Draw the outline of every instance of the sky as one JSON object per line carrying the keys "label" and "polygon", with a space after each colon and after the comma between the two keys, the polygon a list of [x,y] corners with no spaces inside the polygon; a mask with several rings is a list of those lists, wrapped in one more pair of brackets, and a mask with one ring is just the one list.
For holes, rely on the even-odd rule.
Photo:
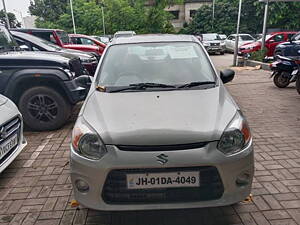
{"label": "sky", "polygon": [[[30,0],[4,0],[6,5],[6,8],[8,12],[13,12],[16,16],[19,22],[21,22],[21,18],[20,13],[21,12],[23,17],[27,16],[29,15],[28,10],[28,8],[30,4]],[[2,0],[0,2],[0,10],[3,9]],[[16,12],[17,10],[19,12]],[[16,11],[14,11],[15,9]]]}

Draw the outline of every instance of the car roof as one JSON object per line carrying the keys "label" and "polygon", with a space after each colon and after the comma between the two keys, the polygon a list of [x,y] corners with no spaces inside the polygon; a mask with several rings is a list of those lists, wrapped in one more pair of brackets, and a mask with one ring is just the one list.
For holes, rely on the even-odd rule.
{"label": "car roof", "polygon": [[9,30],[16,31],[25,32],[23,31],[28,32],[33,31],[48,32],[59,31],[63,31],[65,30],[57,29],[53,29],[37,28],[28,29],[18,28],[13,28]]}
{"label": "car roof", "polygon": [[290,34],[293,33],[291,34],[296,33],[298,32],[294,31],[282,31],[280,32],[273,32],[269,33],[270,35],[281,34]]}
{"label": "car roof", "polygon": [[197,40],[193,35],[184,35],[164,34],[146,34],[144,35],[135,35],[131,37],[122,37],[114,38],[111,43],[111,45],[120,44],[125,44],[144,43],[163,42],[198,42],[198,38]]}

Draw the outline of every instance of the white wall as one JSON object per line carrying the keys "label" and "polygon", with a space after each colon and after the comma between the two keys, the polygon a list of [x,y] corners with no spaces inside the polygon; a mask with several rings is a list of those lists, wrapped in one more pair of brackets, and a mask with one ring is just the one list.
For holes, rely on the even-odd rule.
{"label": "white wall", "polygon": [[35,23],[36,17],[34,16],[27,16],[23,18],[24,28],[30,29],[31,28],[36,28]]}

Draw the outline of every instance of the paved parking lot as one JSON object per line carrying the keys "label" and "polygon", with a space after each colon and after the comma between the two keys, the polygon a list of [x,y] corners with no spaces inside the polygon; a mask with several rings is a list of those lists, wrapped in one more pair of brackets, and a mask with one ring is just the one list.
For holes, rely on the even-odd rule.
{"label": "paved parking lot", "polygon": [[[285,89],[279,89],[274,86],[267,72],[258,70],[238,70],[234,82],[228,84],[228,88],[239,104],[248,118],[254,137],[255,148],[256,170],[253,188],[253,202],[240,203],[233,206],[201,209],[160,211],[103,213],[90,210],[73,208],[69,205],[72,199],[72,187],[70,183],[68,161],[70,136],[72,121],[60,131],[40,133],[26,132],[25,135],[28,141],[28,145],[11,166],[0,175],[0,225],[13,224],[29,225],[34,224],[40,225],[73,224],[79,225],[86,224],[109,225],[183,225],[236,224],[287,225],[300,224],[300,96],[296,92],[294,85]],[[224,68],[231,63],[231,55],[212,57],[218,68]]]}

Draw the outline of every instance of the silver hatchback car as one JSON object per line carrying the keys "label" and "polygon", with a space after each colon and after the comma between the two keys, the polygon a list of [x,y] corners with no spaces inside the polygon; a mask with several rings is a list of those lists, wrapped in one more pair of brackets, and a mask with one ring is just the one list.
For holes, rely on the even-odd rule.
{"label": "silver hatchback car", "polygon": [[138,35],[128,38],[114,39],[107,47],[99,65],[88,95],[73,130],[71,149],[71,177],[76,200],[86,207],[98,210],[132,210],[193,208],[229,205],[243,200],[250,194],[254,170],[254,157],[251,133],[245,118],[223,84],[232,80],[235,72],[228,70],[223,71],[218,75],[201,43],[194,36],[176,35]]}

